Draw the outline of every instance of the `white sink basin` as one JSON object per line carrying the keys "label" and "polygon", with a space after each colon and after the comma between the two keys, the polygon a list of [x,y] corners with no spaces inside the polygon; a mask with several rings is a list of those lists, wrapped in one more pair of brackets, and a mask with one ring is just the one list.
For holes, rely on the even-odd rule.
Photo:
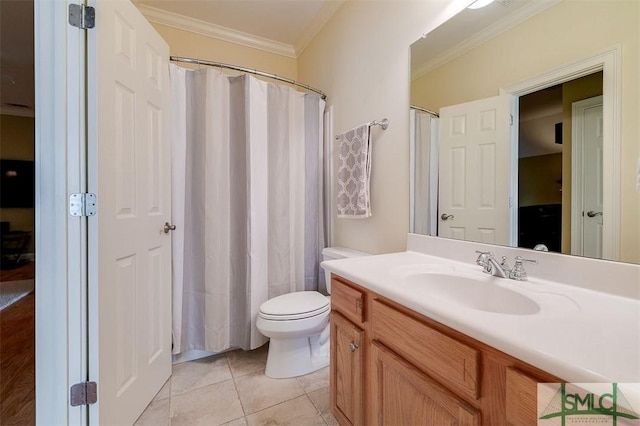
{"label": "white sink basin", "polygon": [[495,277],[487,276],[472,277],[460,274],[438,273],[419,273],[405,276],[402,285],[407,286],[409,290],[418,297],[425,297],[442,299],[464,308],[503,314],[518,315],[530,315],[537,314],[540,310],[539,304],[527,296],[498,284],[498,280],[504,280]]}

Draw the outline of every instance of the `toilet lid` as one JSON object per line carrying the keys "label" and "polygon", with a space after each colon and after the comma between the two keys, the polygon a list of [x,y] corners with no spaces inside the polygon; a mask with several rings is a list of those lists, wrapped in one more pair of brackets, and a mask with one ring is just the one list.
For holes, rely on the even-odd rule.
{"label": "toilet lid", "polygon": [[260,306],[260,314],[264,319],[283,320],[288,320],[308,318],[325,312],[330,309],[330,302],[328,298],[315,291],[302,291],[281,295],[267,301]]}

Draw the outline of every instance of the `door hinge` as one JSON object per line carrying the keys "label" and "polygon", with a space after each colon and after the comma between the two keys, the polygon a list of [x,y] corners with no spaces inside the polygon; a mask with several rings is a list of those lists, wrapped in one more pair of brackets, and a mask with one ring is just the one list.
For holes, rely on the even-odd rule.
{"label": "door hinge", "polygon": [[511,197],[509,197],[508,204],[509,208],[512,208],[513,206],[513,198]]}
{"label": "door hinge", "polygon": [[514,124],[514,117],[511,113],[510,115],[509,124],[512,125]]}
{"label": "door hinge", "polygon": [[82,29],[89,29],[95,27],[95,7],[87,6],[83,4],[69,4],[69,24],[75,27]]}
{"label": "door hinge", "polygon": [[75,193],[70,195],[69,202],[69,214],[72,216],[92,216],[96,215],[97,209],[96,205],[97,203],[97,198],[96,194],[90,193]]}
{"label": "door hinge", "polygon": [[70,389],[70,406],[78,406],[94,404],[97,402],[97,382],[87,381],[89,382],[83,382],[72,385]]}

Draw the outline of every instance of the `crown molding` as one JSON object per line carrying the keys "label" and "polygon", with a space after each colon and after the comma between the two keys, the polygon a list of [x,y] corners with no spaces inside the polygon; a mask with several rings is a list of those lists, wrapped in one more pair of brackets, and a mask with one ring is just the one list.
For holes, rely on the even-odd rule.
{"label": "crown molding", "polygon": [[443,65],[472,50],[480,45],[520,24],[525,21],[555,5],[562,0],[543,0],[541,1],[532,1],[515,12],[481,31],[439,55],[435,56],[431,61],[426,62],[418,68],[410,79],[415,80]]}
{"label": "crown molding", "polygon": [[296,55],[298,57],[302,54],[311,42],[326,24],[341,6],[344,4],[345,0],[332,0],[330,1],[326,1],[320,10],[306,28],[294,46]]}
{"label": "crown molding", "polygon": [[204,21],[170,12],[142,4],[138,6],[139,11],[143,14],[148,21],[174,28],[187,31],[257,49],[271,53],[296,59],[296,53],[293,46],[214,24]]}

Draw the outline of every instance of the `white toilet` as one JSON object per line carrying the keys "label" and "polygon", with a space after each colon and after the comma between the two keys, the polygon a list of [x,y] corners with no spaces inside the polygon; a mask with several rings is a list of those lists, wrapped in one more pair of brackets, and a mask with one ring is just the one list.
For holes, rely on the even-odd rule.
{"label": "white toilet", "polygon": [[[272,378],[287,378],[303,375],[318,370],[327,366],[329,362],[329,330],[330,298],[316,291],[301,291],[282,295],[269,300],[260,306],[257,327],[262,334],[270,338],[269,348],[265,374]],[[368,255],[369,254],[341,247],[329,247],[322,250],[323,260],[331,260]],[[326,273],[326,280],[327,293],[331,292],[330,274]]]}

